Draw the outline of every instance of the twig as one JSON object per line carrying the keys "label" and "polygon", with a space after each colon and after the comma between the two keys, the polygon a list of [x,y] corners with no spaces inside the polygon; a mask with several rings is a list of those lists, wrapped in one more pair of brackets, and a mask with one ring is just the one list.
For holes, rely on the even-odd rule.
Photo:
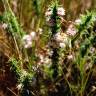
{"label": "twig", "polygon": [[7,88],[10,92],[16,96],[19,96],[15,94],[17,93],[14,93],[11,89],[7,87]]}

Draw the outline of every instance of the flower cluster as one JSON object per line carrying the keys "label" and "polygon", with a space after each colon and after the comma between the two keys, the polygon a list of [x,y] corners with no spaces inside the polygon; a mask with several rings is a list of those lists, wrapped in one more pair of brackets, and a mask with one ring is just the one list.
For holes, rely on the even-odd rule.
{"label": "flower cluster", "polygon": [[[46,21],[49,26],[51,26],[51,27],[55,25],[55,22],[53,18],[51,18],[51,17],[53,13],[53,12],[52,8],[48,8],[48,9],[45,14],[46,18]],[[55,15],[59,16],[59,19],[60,17],[62,21],[62,17],[65,15],[65,11],[63,7],[58,7],[57,10],[57,14]]]}
{"label": "flower cluster", "polygon": [[28,48],[32,47],[32,41],[35,40],[36,36],[36,32],[32,31],[29,35],[26,35],[22,38],[23,42],[24,48]]}
{"label": "flower cluster", "polygon": [[77,32],[77,31],[73,24],[70,24],[66,32],[67,34],[67,35],[71,36],[75,36]]}
{"label": "flower cluster", "polygon": [[[65,11],[63,7],[58,7],[57,10],[57,15],[60,16],[64,16],[65,15]],[[51,8],[48,8],[45,14],[46,17],[53,15],[51,14],[53,13]]]}
{"label": "flower cluster", "polygon": [[37,61],[38,65],[48,65],[48,67],[51,63],[51,58],[50,57],[52,56],[53,50],[52,52],[49,48],[47,49],[46,47],[45,51],[47,52],[42,52],[36,53],[36,55],[38,58],[38,63]]}
{"label": "flower cluster", "polygon": [[62,32],[59,32],[54,35],[54,39],[56,40],[57,43],[58,41],[59,47],[64,48],[67,46],[65,45],[70,45],[69,42],[70,41],[67,34],[66,34]]}
{"label": "flower cluster", "polygon": [[39,56],[39,63],[37,64],[41,65],[43,64],[46,65],[50,65],[51,63],[51,59],[47,56],[45,56],[41,54],[37,55]]}

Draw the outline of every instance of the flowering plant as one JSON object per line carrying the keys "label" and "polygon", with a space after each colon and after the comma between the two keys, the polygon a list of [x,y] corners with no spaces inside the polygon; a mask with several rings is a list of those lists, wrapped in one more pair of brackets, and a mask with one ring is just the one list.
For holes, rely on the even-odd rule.
{"label": "flowering plant", "polygon": [[[5,9],[4,12],[1,17],[2,17],[0,21],[0,28],[1,28],[4,35],[4,41],[5,42],[0,44],[0,51],[1,51],[6,55],[8,59],[8,63],[10,66],[10,71],[13,73],[16,80],[16,88],[18,91],[18,96],[80,96],[87,96],[87,94],[94,96],[94,92],[96,91],[95,85],[91,85],[90,75],[93,76],[95,71],[93,67],[95,66],[96,60],[96,14],[94,11],[90,12],[86,12],[86,14],[80,16],[79,19],[70,22],[64,19],[66,18],[65,10],[57,1],[52,3],[49,7],[46,4],[45,8],[43,4],[46,0],[34,0],[30,1],[30,0],[28,2],[33,5],[32,8],[37,10],[32,10],[34,11],[29,14],[33,15],[27,20],[31,21],[29,27],[26,21],[24,24],[23,18],[24,20],[23,16],[19,17],[18,14],[14,14],[8,1],[9,0],[2,0]],[[14,2],[15,6],[16,8],[17,6],[15,0]],[[28,26],[27,30],[25,26]],[[0,36],[0,40],[3,40]],[[7,48],[4,51],[3,48]],[[91,91],[89,93],[89,87]],[[17,11],[14,8],[15,12]],[[21,21],[17,20],[20,19]],[[22,14],[24,14],[23,11]]]}

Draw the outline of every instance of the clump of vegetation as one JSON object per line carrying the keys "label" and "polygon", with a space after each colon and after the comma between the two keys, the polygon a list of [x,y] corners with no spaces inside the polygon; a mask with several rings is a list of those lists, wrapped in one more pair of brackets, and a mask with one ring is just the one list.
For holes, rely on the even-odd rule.
{"label": "clump of vegetation", "polygon": [[[66,20],[65,20],[64,16],[66,15],[66,10],[60,5],[59,4],[58,0],[55,0],[52,4],[50,3],[49,2],[50,6],[44,6],[46,0],[41,0],[37,1],[37,0],[30,1],[30,2],[33,6],[34,12],[30,14],[34,17],[31,17],[32,25],[27,31],[23,29],[27,29],[26,28],[22,28],[21,24],[25,22],[21,21],[18,20],[22,17],[15,16],[15,14],[13,10],[12,12],[11,6],[8,0],[2,0],[5,9],[3,15],[0,16],[0,22],[2,30],[3,30],[5,35],[5,39],[7,39],[6,46],[8,46],[8,54],[4,53],[8,58],[9,59],[8,63],[10,67],[11,72],[15,75],[17,83],[16,87],[18,91],[18,96],[90,96],[94,96],[96,89],[95,82],[95,80],[93,84],[92,78],[94,78],[94,72],[95,74],[94,68],[96,61],[96,12],[94,11],[88,12],[88,11],[73,22],[74,21],[70,22]],[[1,47],[0,51],[3,51]]]}

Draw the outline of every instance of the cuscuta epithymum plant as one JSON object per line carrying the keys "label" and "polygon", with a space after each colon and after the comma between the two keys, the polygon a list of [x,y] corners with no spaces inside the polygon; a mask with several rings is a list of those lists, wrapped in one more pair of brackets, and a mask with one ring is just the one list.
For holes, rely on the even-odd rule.
{"label": "cuscuta epithymum plant", "polygon": [[[59,48],[52,48],[53,53],[52,56],[52,64],[53,76],[51,77],[56,78],[58,75],[58,65],[59,53],[58,55]],[[52,24],[53,22],[53,26],[51,28],[51,33],[52,31],[51,35],[52,34],[51,38],[53,38],[53,36],[59,31],[57,30],[61,28],[58,27],[57,19],[58,15],[57,17],[57,4],[53,6],[52,10],[52,14],[50,18],[52,20],[53,20]],[[52,47],[52,46],[51,45],[51,47]]]}
{"label": "cuscuta epithymum plant", "polygon": [[[76,27],[78,31],[76,35],[74,35],[76,36],[71,38],[72,39],[71,43],[72,43],[71,51],[75,54],[75,62],[74,60],[72,56],[72,55],[67,56],[70,53],[73,53],[68,51],[70,50],[65,48],[63,43],[62,48],[60,48],[61,44],[60,47],[55,39],[54,40],[55,35],[62,35],[57,33],[61,32],[61,30],[60,25],[61,27],[59,20],[61,20],[57,14],[58,12],[58,6],[55,2],[54,6],[51,7],[52,13],[50,17],[49,21],[52,20],[52,22],[48,23],[52,25],[50,26],[49,24],[51,31],[50,42],[48,43],[52,43],[51,45],[49,44],[49,49],[53,50],[52,51],[52,54],[50,58],[52,59],[51,67],[49,63],[49,61],[46,65],[45,61],[47,61],[50,59],[45,60],[45,55],[42,57],[40,54],[41,58],[40,60],[42,63],[44,58],[45,68],[46,69],[42,68],[43,64],[38,65],[38,67],[37,69],[37,65],[33,66],[32,67],[33,62],[29,67],[31,68],[26,69],[26,71],[21,67],[21,63],[22,64],[20,60],[12,59],[10,59],[11,69],[14,73],[15,72],[17,78],[20,84],[22,85],[20,89],[21,89],[22,96],[29,96],[33,95],[37,96],[38,94],[46,96],[47,95],[51,96],[53,90],[53,94],[57,95],[58,96],[58,94],[56,93],[58,90],[58,87],[62,89],[59,90],[60,92],[63,90],[62,95],[63,95],[67,96],[70,92],[71,90],[71,95],[78,96],[80,95],[83,96],[86,89],[87,82],[89,78],[89,76],[92,71],[90,67],[86,69],[86,67],[88,64],[89,63],[93,64],[94,61],[95,63],[95,52],[90,55],[90,47],[94,47],[95,45],[95,34],[93,29],[95,29],[94,26],[95,17],[94,13],[88,13],[80,18],[81,22],[79,25],[77,23]],[[5,19],[3,20],[6,20],[10,27],[9,26],[9,31],[15,35],[11,35],[14,37],[16,36],[16,40],[18,40],[18,35],[20,36],[17,26],[17,20],[16,19],[12,20],[12,18],[9,18],[13,15],[12,14],[11,12],[13,11],[8,11],[8,14],[11,14],[11,15],[8,15],[7,14],[4,16],[7,16],[7,20]],[[76,66],[76,68],[72,68],[72,73],[68,68],[69,73],[73,76],[72,78],[72,81],[65,77],[68,77],[68,74],[65,74],[65,72],[67,68],[64,69],[63,67],[67,67],[66,64],[67,63],[66,57],[67,57],[67,59],[72,59],[70,63],[70,65],[74,63],[76,64],[73,66],[72,67]],[[75,49],[74,47],[76,46],[75,43],[79,39],[80,43],[79,48]],[[36,59],[33,53],[32,54],[30,58],[32,58],[32,61],[35,61]],[[61,77],[59,77],[59,66],[61,71]],[[63,63],[64,66],[61,66],[61,67],[58,65],[61,65],[58,63]],[[39,86],[38,88],[34,89],[34,85]],[[64,34],[64,37],[68,37],[70,41],[70,36],[69,37]],[[75,72],[80,73],[79,76],[78,74],[77,76]],[[29,64],[31,62],[26,62],[26,64]],[[76,76],[78,77],[76,80],[74,79],[73,78],[76,78]],[[45,84],[46,81],[47,83],[49,79],[49,83]],[[62,54],[63,54],[61,59],[61,53]],[[64,83],[62,84],[60,86],[60,83]],[[35,82],[33,85],[32,82]],[[38,25],[36,28],[38,29]],[[90,57],[89,59],[86,57]],[[87,74],[86,71],[87,70],[88,70]],[[51,85],[49,86],[47,85],[49,84]],[[15,16],[12,17],[16,18],[15,17]],[[62,60],[63,57],[64,60]],[[47,66],[49,64],[49,67]],[[85,67],[86,70],[84,70]],[[51,77],[52,81],[50,79]],[[48,91],[51,90],[51,92]],[[30,70],[33,69],[35,70]],[[37,83],[38,85],[35,84]],[[66,86],[68,85],[69,87]],[[38,90],[39,92],[36,91]],[[58,93],[60,94],[59,91]],[[16,22],[14,22],[15,20]],[[38,59],[37,61],[39,61]],[[37,63],[36,61],[35,63]],[[43,77],[42,75],[43,73]],[[47,77],[46,75],[47,73]],[[55,93],[54,91],[55,89]],[[39,26],[39,23],[38,24]],[[35,47],[34,48],[35,50]],[[60,62],[61,61],[63,62]],[[62,70],[63,69],[63,72]],[[69,84],[66,84],[67,83]]]}
{"label": "cuscuta epithymum plant", "polygon": [[[65,10],[60,6],[58,6],[57,0],[56,2],[52,4],[52,6],[48,8],[47,12],[45,13],[46,17],[47,21],[46,19],[48,25],[50,28],[51,34],[49,42],[49,45],[48,45],[52,52],[52,56],[51,57],[52,63],[51,70],[50,70],[52,74],[51,73],[52,77],[52,78],[56,79],[58,77],[59,73],[58,67],[59,59],[59,53],[60,47],[58,45],[58,41],[55,39],[61,39],[57,36],[59,35],[58,32],[59,34],[62,30],[61,29],[61,22],[63,18],[63,17],[65,14]],[[61,37],[62,39],[62,36]]]}
{"label": "cuscuta epithymum plant", "polygon": [[[47,95],[51,95],[53,94],[54,96],[57,89],[58,91],[60,86],[64,86],[64,85],[66,86],[66,90],[64,90],[65,94],[68,94],[65,92],[69,92],[67,91],[70,90],[68,86],[68,85],[65,80],[63,81],[64,78],[60,80],[61,77],[63,77],[63,68],[62,68],[63,66],[62,65],[64,57],[65,54],[63,53],[67,50],[66,49],[70,50],[70,40],[67,35],[67,34],[62,32],[61,25],[62,20],[64,15],[65,15],[65,10],[62,8],[64,7],[58,6],[57,2],[54,4],[53,2],[53,6],[48,8],[48,10],[45,14],[47,18],[47,23],[51,31],[51,34],[50,39],[48,43],[49,49],[51,49],[52,53],[51,57],[50,57],[52,62],[50,67],[49,68],[48,70],[46,65],[45,64],[45,69],[47,69],[47,71],[45,71],[45,75],[46,73],[51,80],[51,84],[52,88],[50,89],[48,89],[49,94]],[[53,93],[50,91],[53,90]],[[60,82],[64,81],[63,82],[63,83]],[[57,92],[58,94],[60,93],[58,92]],[[69,95],[70,93],[70,92],[68,93]]]}

